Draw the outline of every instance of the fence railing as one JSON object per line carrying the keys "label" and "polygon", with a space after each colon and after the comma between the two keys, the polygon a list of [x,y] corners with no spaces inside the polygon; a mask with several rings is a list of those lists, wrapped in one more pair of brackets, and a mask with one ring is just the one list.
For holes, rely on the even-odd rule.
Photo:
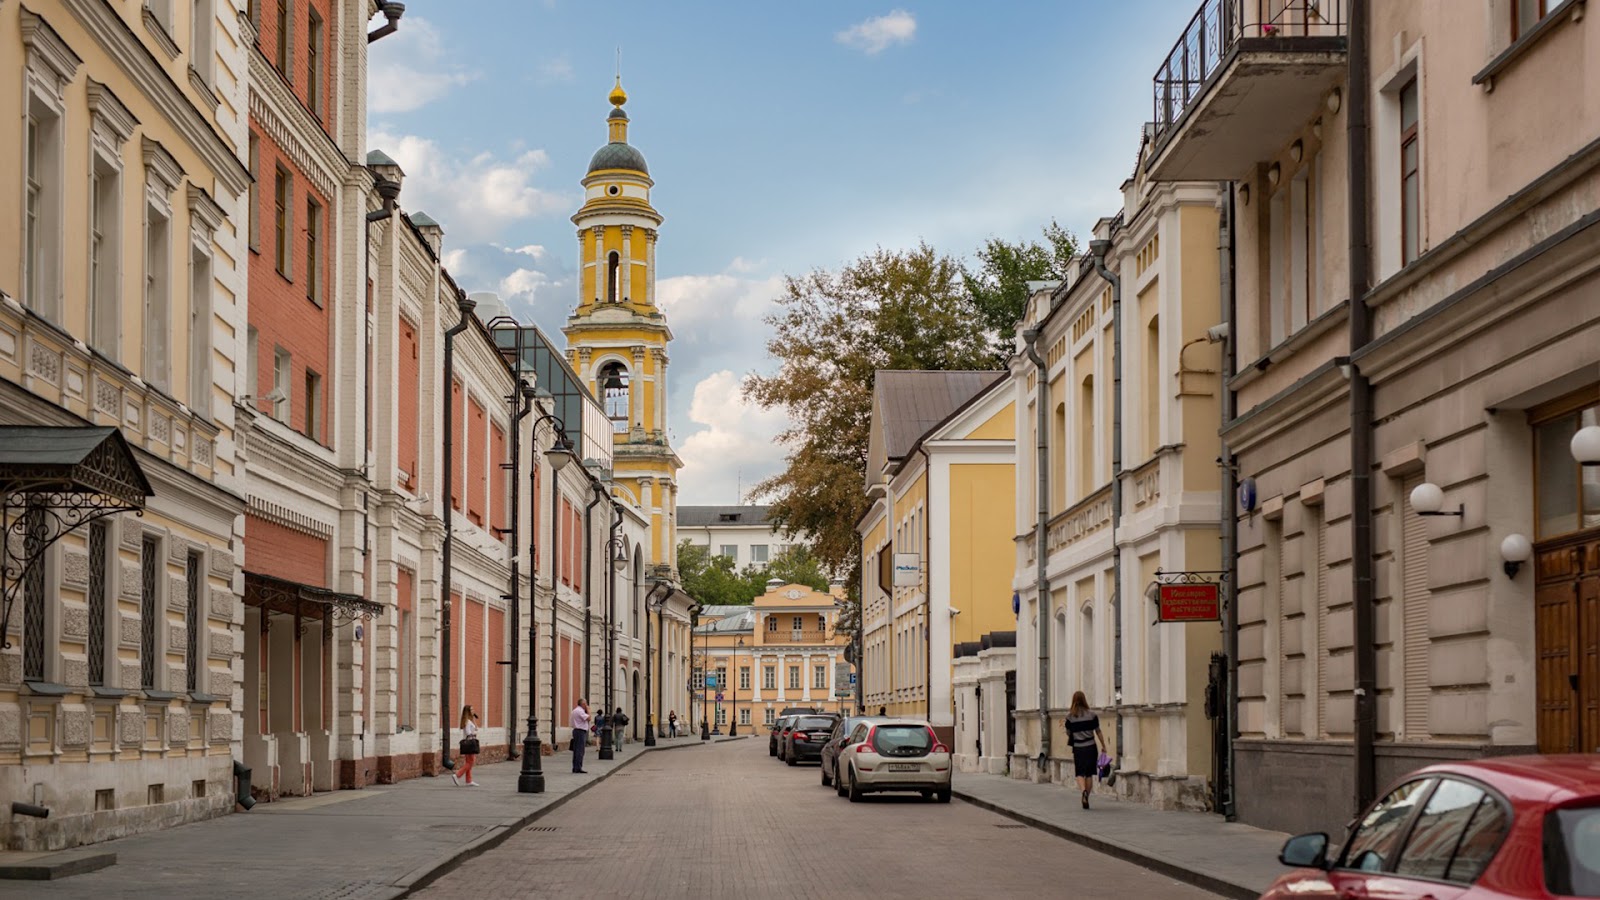
{"label": "fence railing", "polygon": [[1281,39],[1288,42],[1279,49],[1292,49],[1294,39],[1344,37],[1347,31],[1345,0],[1205,0],[1153,77],[1153,120],[1158,141],[1202,93],[1207,82],[1241,39]]}

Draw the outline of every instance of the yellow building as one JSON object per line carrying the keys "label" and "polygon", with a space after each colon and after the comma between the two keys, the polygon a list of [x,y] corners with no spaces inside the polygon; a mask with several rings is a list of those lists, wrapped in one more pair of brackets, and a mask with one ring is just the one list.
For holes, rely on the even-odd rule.
{"label": "yellow building", "polygon": [[866,486],[872,504],[857,526],[862,542],[863,576],[862,592],[863,704],[867,711],[928,718],[947,743],[952,740],[955,722],[951,677],[955,644],[979,642],[984,635],[1015,630],[1012,607],[1015,423],[1014,400],[1001,372],[879,371],[876,376]]}
{"label": "yellow building", "polygon": [[242,23],[203,4],[31,0],[0,4],[0,118],[9,123],[0,151],[0,277],[0,496],[7,533],[0,659],[0,797],[48,809],[48,819],[13,815],[0,825],[0,846],[18,850],[58,848],[225,813],[233,807],[232,759],[239,754],[237,651],[243,640],[236,588],[241,501],[231,392],[241,365],[245,249],[234,214],[246,189]]}
{"label": "yellow building", "polygon": [[794,706],[848,715],[854,708],[854,686],[849,679],[853,669],[844,659],[851,635],[838,629],[841,597],[799,584],[786,584],[776,579],[767,582],[767,591],[748,606],[709,606],[700,608],[701,623],[694,632],[696,668],[691,722],[697,727],[703,710],[714,733],[765,735],[783,710]]}

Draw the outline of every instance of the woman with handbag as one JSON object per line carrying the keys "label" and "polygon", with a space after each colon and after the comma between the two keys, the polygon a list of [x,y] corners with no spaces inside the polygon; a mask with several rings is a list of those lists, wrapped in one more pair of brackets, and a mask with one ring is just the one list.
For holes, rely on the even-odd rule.
{"label": "woman with handbag", "polygon": [[472,778],[473,765],[481,748],[477,735],[478,729],[476,723],[478,717],[470,703],[462,708],[460,723],[461,738],[458,749],[462,765],[459,773],[452,773],[452,779],[458,786],[464,782],[467,786],[480,786]]}
{"label": "woman with handbag", "polygon": [[1081,804],[1084,809],[1089,809],[1092,784],[1098,765],[1099,750],[1105,749],[1105,739],[1097,715],[1090,709],[1083,691],[1075,691],[1072,697],[1065,723],[1073,756],[1075,777],[1081,793]]}

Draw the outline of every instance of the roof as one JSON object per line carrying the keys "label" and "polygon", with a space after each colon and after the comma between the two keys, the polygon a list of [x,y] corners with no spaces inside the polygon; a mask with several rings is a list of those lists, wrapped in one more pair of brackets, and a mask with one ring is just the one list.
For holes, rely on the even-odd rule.
{"label": "roof", "polygon": [[411,221],[418,228],[422,228],[431,227],[442,228],[439,223],[426,213],[421,211],[408,214]]}
{"label": "roof", "polygon": [[375,149],[367,153],[366,162],[367,166],[378,166],[383,165],[394,166],[398,166],[397,162],[381,150]]}
{"label": "roof", "polygon": [[607,169],[616,169],[633,170],[648,175],[648,168],[643,154],[636,148],[624,142],[614,141],[603,146],[594,154],[588,168],[589,173]]}
{"label": "roof", "polygon": [[[769,524],[768,507],[748,505],[746,506],[677,506],[677,524],[680,529],[687,527],[708,527],[723,526],[732,527],[765,526]],[[730,520],[729,516],[738,517]]]}
{"label": "roof", "polygon": [[144,498],[154,494],[122,433],[113,426],[52,427],[48,426],[0,426],[0,486],[10,491],[102,494],[119,502],[142,509]]}
{"label": "roof", "polygon": [[706,607],[701,610],[701,617],[706,618],[707,610],[724,609],[731,609],[739,611],[728,614],[716,621],[701,625],[695,629],[695,633],[736,633],[753,631],[755,615],[753,608],[746,606],[729,607],[722,606],[718,607]]}
{"label": "roof", "polygon": [[903,458],[925,433],[1006,373],[996,371],[919,371],[883,370],[876,373],[874,393],[874,427],[882,431],[887,461]]}

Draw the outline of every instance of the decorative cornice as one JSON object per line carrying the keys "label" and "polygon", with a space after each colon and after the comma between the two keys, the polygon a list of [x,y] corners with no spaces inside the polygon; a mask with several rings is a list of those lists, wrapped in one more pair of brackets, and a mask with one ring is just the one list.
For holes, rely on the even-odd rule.
{"label": "decorative cornice", "polygon": [[329,541],[333,536],[335,529],[332,524],[325,523],[284,506],[279,505],[259,497],[253,496],[249,498],[248,512],[264,520],[288,529]]}
{"label": "decorative cornice", "polygon": [[142,16],[144,27],[152,36],[158,45],[167,55],[169,59],[176,59],[180,52],[180,48],[150,7],[147,1],[142,10]]}
{"label": "decorative cornice", "polygon": [[24,45],[30,52],[47,65],[57,81],[56,89],[58,96],[65,83],[71,81],[82,61],[42,17],[23,7],[20,12],[20,25]]}
{"label": "decorative cornice", "polygon": [[220,106],[220,100],[205,79],[194,66],[190,65],[188,69],[188,79],[192,87],[199,96],[208,103],[211,110],[215,112]]}
{"label": "decorative cornice", "polygon": [[249,173],[244,163],[211,125],[132,32],[112,4],[99,0],[61,0],[119,65],[137,87],[195,150],[225,189],[236,195],[243,193],[251,183]]}
{"label": "decorative cornice", "polygon": [[140,124],[108,86],[89,78],[87,85],[88,104],[97,125],[103,123],[119,144],[130,140],[134,130]]}
{"label": "decorative cornice", "polygon": [[225,212],[210,196],[206,191],[191,182],[187,187],[188,206],[192,217],[201,227],[208,237],[212,235],[225,219]]}
{"label": "decorative cornice", "polygon": [[180,166],[158,141],[145,136],[140,139],[147,181],[153,179],[167,194],[171,194],[182,180],[184,174]]}
{"label": "decorative cornice", "polygon": [[328,201],[332,202],[343,179],[339,174],[351,166],[330,137],[293,94],[280,72],[268,62],[258,47],[249,52],[249,114],[255,118],[276,144],[314,184]]}

